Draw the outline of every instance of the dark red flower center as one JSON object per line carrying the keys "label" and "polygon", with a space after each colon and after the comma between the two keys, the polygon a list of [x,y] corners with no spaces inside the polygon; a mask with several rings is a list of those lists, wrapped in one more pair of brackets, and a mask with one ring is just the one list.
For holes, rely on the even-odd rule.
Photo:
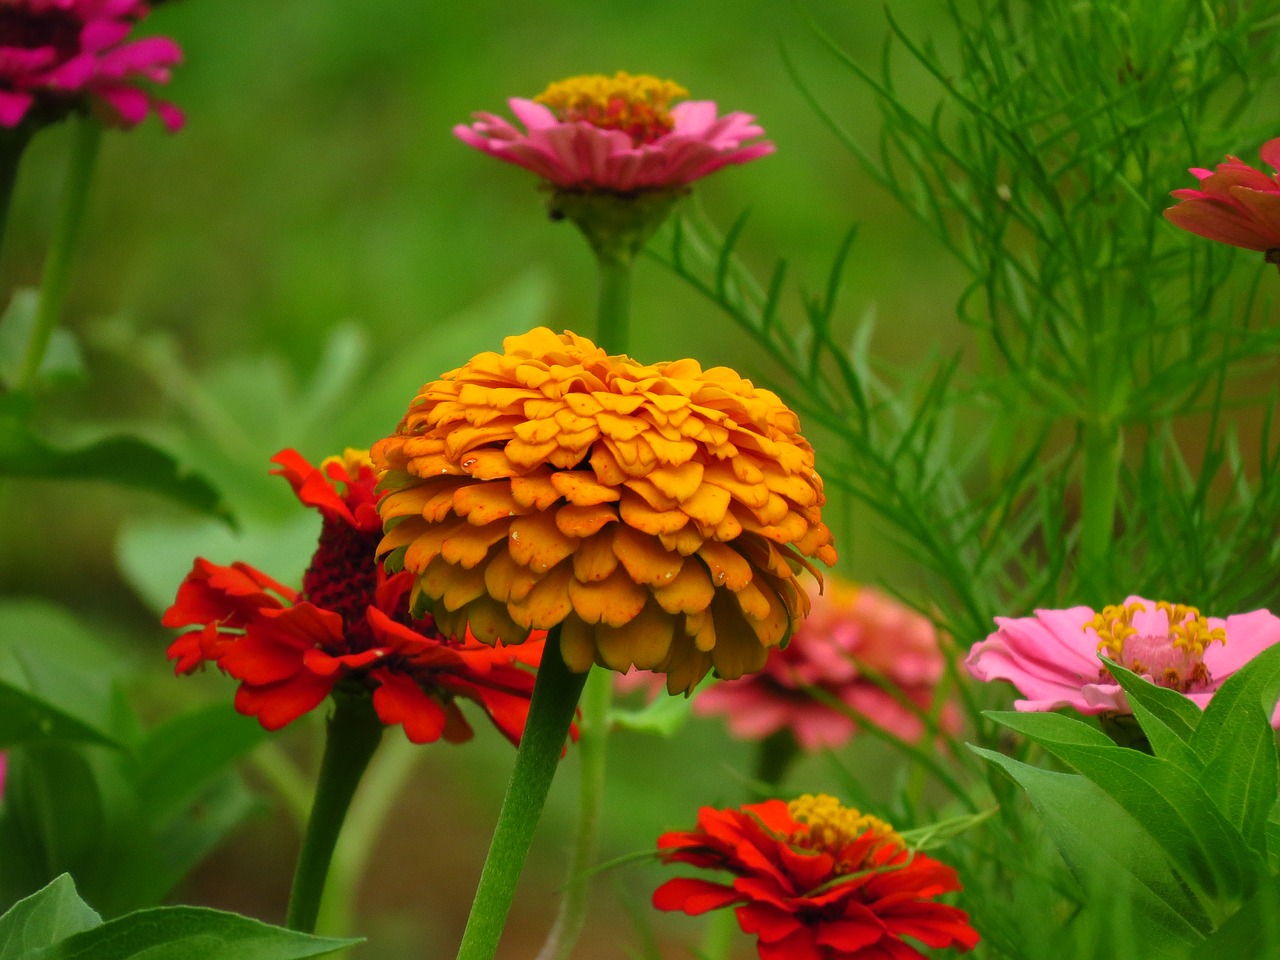
{"label": "dark red flower center", "polygon": [[81,31],[83,27],[81,20],[72,13],[56,9],[37,12],[25,9],[17,9],[8,3],[0,6],[0,47],[13,47],[32,49],[49,46],[54,47],[63,58],[72,56],[79,52]]}
{"label": "dark red flower center", "polygon": [[367,609],[375,604],[378,581],[378,565],[375,558],[376,548],[382,536],[381,530],[362,531],[341,520],[333,520],[325,517],[317,549],[303,578],[303,597],[319,607],[339,614],[343,618],[347,649],[342,653],[357,653],[376,646],[367,618]]}

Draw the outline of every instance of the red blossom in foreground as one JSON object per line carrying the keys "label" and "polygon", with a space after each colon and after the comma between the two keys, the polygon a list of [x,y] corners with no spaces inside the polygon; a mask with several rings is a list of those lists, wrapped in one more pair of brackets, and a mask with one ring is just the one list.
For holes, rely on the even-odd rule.
{"label": "red blossom in foreground", "polygon": [[272,458],[304,504],[318,509],[324,518],[319,544],[299,593],[242,562],[223,567],[198,558],[162,621],[169,627],[198,627],[178,637],[168,650],[180,675],[212,662],[240,681],[235,707],[274,731],[316,707],[341,683],[371,689],[374,708],[385,724],[402,724],[410,741],[466,740],[472,732],[455,701],[459,698],[475,701],[509,740],[518,742],[528,714],[529,700],[544,644],[542,634],[511,647],[441,637],[430,618],[412,619],[408,611],[412,574],[386,575],[374,554],[383,531],[377,510],[376,478],[365,451],[351,451],[316,468],[291,449]]}
{"label": "red blossom in foreground", "polygon": [[[1190,172],[1199,179],[1199,189],[1187,188],[1173,191],[1171,195],[1183,202],[1164,210],[1164,216],[1177,226],[1206,238],[1247,249],[1266,252],[1268,262],[1280,262],[1280,177],[1269,175],[1244,163],[1233,155],[1215,169],[1191,168]],[[1280,137],[1264,144],[1260,150],[1261,159],[1274,169],[1280,170]]]}
{"label": "red blossom in foreground", "polygon": [[[1100,613],[1082,606],[1059,610],[1036,610],[1032,617],[996,618],[997,630],[972,648],[965,663],[972,675],[982,681],[1008,680],[1026,697],[1013,703],[1018,711],[1048,711],[1067,706],[1083,714],[1133,713],[1125,693],[1098,658],[1103,655],[1156,684],[1176,690],[1203,709],[1226,679],[1264,649],[1280,641],[1280,619],[1264,609],[1222,618],[1203,617],[1195,607],[1129,596],[1122,605],[1104,607]],[[1273,713],[1273,726],[1280,727],[1279,707]]]}
{"label": "red blossom in foreground", "polygon": [[734,904],[742,931],[757,936],[761,960],[924,960],[924,956],[903,938],[908,937],[931,948],[971,949],[980,939],[963,910],[934,901],[937,896],[962,889],[953,869],[921,853],[912,853],[887,823],[840,805],[834,797],[805,795],[789,804],[777,799],[728,810],[701,808],[695,831],[666,833],[657,841],[663,860],[733,873],[731,884],[685,877],[669,880],[654,891],[653,904],[659,910],[680,910],[691,916]]}
{"label": "red blossom in foreground", "polygon": [[751,115],[735,112],[720,116],[713,101],[688,101],[671,106],[671,100],[688,95],[679,85],[645,75],[630,75],[620,70],[615,76],[586,75],[555,83],[535,99],[512,98],[508,104],[524,131],[492,113],[476,113],[472,125],[457,125],[453,132],[463,142],[501,160],[526,168],[561,190],[626,194],[681,188],[729,164],[742,164],[774,151],[772,142],[756,141],[764,132]]}
{"label": "red blossom in foreground", "polygon": [[178,131],[185,119],[178,109],[138,86],[140,81],[161,84],[169,82],[169,68],[181,61],[180,47],[168,37],[152,37],[125,42],[134,25],[149,14],[148,6],[141,0],[0,0],[0,126],[12,129],[33,115],[43,122],[61,118],[67,111],[88,105],[98,108],[111,124],[132,128],[154,111],[169,130]]}
{"label": "red blossom in foreground", "polygon": [[[924,713],[932,708],[936,687],[943,674],[944,662],[931,621],[877,590],[830,579],[823,593],[810,589],[811,612],[785,649],[773,648],[761,673],[712,685],[698,694],[692,710],[699,715],[723,714],[731,733],[739,739],[758,740],[786,728],[802,749],[809,751],[843,746],[858,730],[853,713],[907,741],[917,742],[926,730],[918,716],[878,683],[877,678]],[[942,726],[953,731],[959,724],[954,709],[942,711]],[[814,696],[814,689],[847,706],[847,712]]]}

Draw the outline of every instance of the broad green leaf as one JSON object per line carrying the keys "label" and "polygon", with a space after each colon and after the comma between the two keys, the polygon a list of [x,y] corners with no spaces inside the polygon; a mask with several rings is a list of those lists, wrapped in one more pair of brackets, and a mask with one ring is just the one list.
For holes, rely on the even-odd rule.
{"label": "broad green leaf", "polygon": [[39,891],[13,905],[0,919],[0,959],[17,960],[101,924],[101,917],[77,896],[74,882],[68,874],[62,874]]}
{"label": "broad green leaf", "polygon": [[1274,877],[1262,885],[1257,892],[1200,944],[1188,954],[1186,960],[1277,960],[1280,956],[1280,891],[1277,887],[1277,881]]}
{"label": "broad green leaf", "polygon": [[1157,756],[1170,760],[1189,773],[1199,771],[1202,765],[1189,745],[1193,733],[1202,717],[1202,710],[1184,695],[1174,690],[1151,683],[1120,665],[1104,658],[1104,664],[1123,689],[1143,731]]}
{"label": "broad green leaf", "polygon": [[196,511],[231,520],[219,494],[203,477],[189,472],[169,453],[135,436],[117,435],[71,447],[55,446],[40,436],[24,415],[0,408],[0,476],[78,480],[97,480],[156,493]]}
{"label": "broad green leaf", "polygon": [[0,679],[0,749],[37,740],[78,740],[118,746],[123,746],[107,732],[71,714],[45,699]]}
{"label": "broad green leaf", "polygon": [[1187,881],[1212,898],[1233,898],[1251,893],[1256,881],[1266,870],[1262,857],[1248,846],[1239,832],[1228,822],[1199,781],[1167,760],[1113,745],[1085,723],[1056,713],[987,713],[994,720],[1028,737],[1081,773],[1135,818],[1179,867]]}
{"label": "broad green leaf", "polygon": [[623,729],[669,737],[674,736],[688,720],[692,709],[693,697],[669,696],[664,691],[648,704],[638,709],[631,710],[614,707],[610,712],[609,719],[612,726]]}
{"label": "broad green leaf", "polygon": [[[33,329],[39,300],[39,290],[25,288],[15,291],[8,307],[0,318],[0,386],[13,390],[18,383]],[[52,332],[36,376],[37,385],[62,382],[75,382],[83,379],[84,370],[81,352],[73,335],[66,328],[58,328]]]}
{"label": "broad green leaf", "polygon": [[1255,850],[1264,851],[1266,842],[1266,820],[1276,801],[1280,770],[1271,718],[1280,690],[1280,643],[1260,653],[1227,679],[1209,703],[1191,744],[1205,762],[1202,784],[1229,821],[1237,827]]}
{"label": "broad green leaf", "polygon": [[239,915],[206,908],[178,906],[154,908],[135,912],[77,934],[49,948],[24,956],[19,960],[297,960],[325,955],[360,942],[359,940],[322,938],[275,927]]}
{"label": "broad green leaf", "polygon": [[1133,960],[1166,960],[1171,954],[1200,939],[1200,931],[1209,925],[1203,909],[1183,884],[1169,859],[1152,840],[1147,830],[1094,785],[1078,775],[1042,770],[992,751],[970,746],[973,751],[1001,768],[1026,791],[1067,864],[1086,892],[1105,882],[1114,895],[1108,907],[1126,897],[1136,939],[1145,951]]}

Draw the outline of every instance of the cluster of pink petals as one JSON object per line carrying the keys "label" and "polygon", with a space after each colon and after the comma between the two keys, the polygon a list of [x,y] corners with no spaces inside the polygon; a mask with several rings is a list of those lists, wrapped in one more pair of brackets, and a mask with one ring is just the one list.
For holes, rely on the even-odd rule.
{"label": "cluster of pink petals", "polygon": [[[1231,245],[1258,251],[1280,250],[1280,177],[1269,175],[1244,163],[1234,156],[1230,156],[1213,171],[1202,168],[1190,168],[1199,181],[1199,189],[1178,189],[1171,194],[1183,202],[1164,211],[1164,216],[1179,227],[1204,237]],[[1261,160],[1280,172],[1280,137],[1267,142],[1260,149]]]}
{"label": "cluster of pink petals", "polygon": [[[785,649],[772,649],[762,672],[737,680],[717,683],[699,694],[692,709],[700,715],[723,714],[733,737],[756,741],[786,728],[804,751],[841,747],[858,731],[858,722],[847,712],[813,697],[813,689],[822,690],[858,716],[906,741],[917,742],[926,730],[919,717],[869,677],[879,677],[922,712],[930,711],[945,666],[934,625],[926,618],[877,590],[830,580],[823,594],[811,592],[812,611]],[[959,722],[954,709],[942,710],[942,726],[954,730]]]}
{"label": "cluster of pink petals", "polygon": [[47,108],[54,116],[90,101],[102,109],[111,123],[127,127],[136,126],[153,110],[171,132],[180,129],[184,119],[180,110],[137,86],[138,80],[161,84],[169,81],[169,68],[181,60],[181,51],[173,40],[157,36],[124,43],[135,24],[150,12],[143,0],[0,0],[0,127],[15,128],[33,112]]}
{"label": "cluster of pink petals", "polygon": [[[972,675],[981,681],[1004,680],[1011,682],[1026,699],[1015,700],[1015,709],[1026,712],[1049,711],[1066,706],[1082,714],[1133,713],[1123,690],[1105,670],[1097,652],[1099,636],[1086,626],[1097,616],[1092,608],[1080,606],[1061,610],[1036,610],[1034,616],[1019,618],[996,617],[997,630],[973,647],[965,663]],[[1221,618],[1206,617],[1210,629],[1225,629],[1226,643],[1210,643],[1203,652],[1203,664],[1208,672],[1208,683],[1184,694],[1203,709],[1226,679],[1264,649],[1280,641],[1280,619],[1265,609]],[[1132,595],[1124,604],[1142,603],[1147,609],[1133,619],[1138,640],[1167,633],[1167,618],[1154,602]],[[1280,707],[1273,716],[1273,726],[1280,727]]]}
{"label": "cluster of pink petals", "polygon": [[730,164],[742,164],[775,151],[770,141],[743,144],[764,134],[752,115],[736,112],[719,117],[713,101],[686,101],[671,108],[672,130],[650,142],[635,143],[630,135],[620,130],[601,128],[583,120],[561,121],[550,108],[528,99],[514,98],[508,101],[512,112],[525,127],[525,132],[494,114],[476,113],[474,124],[455,126],[454,133],[465,143],[499,159],[526,168],[560,189],[620,193],[673,189],[686,185]]}

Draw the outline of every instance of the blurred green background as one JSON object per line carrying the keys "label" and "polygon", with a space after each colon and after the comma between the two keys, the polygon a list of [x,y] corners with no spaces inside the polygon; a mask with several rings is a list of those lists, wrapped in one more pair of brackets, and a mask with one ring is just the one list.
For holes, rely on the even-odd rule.
{"label": "blurred green background", "polygon": [[[173,35],[187,55],[165,94],[187,111],[187,129],[168,137],[157,123],[106,136],[66,315],[84,350],[88,377],[49,403],[64,434],[112,423],[143,429],[222,486],[242,525],[238,534],[147,497],[93,484],[8,482],[1,488],[0,593],[61,604],[145,671],[135,696],[156,717],[202,698],[231,700],[232,683],[216,676],[175,681],[163,665],[169,635],[156,620],[196,552],[222,563],[244,558],[286,581],[301,576],[319,521],[296,505],[283,482],[267,477],[268,457],[288,445],[315,459],[390,433],[419,384],[536,323],[592,333],[595,284],[591,254],[570,225],[549,223],[533,176],[464,147],[450,131],[477,109],[503,113],[508,96],[534,96],[553,80],[584,72],[643,71],[679,81],[697,98],[758,115],[778,153],[699,183],[695,200],[723,230],[747,207],[753,211],[738,250],[762,275],[783,255],[803,287],[820,290],[841,236],[860,224],[839,313],[848,324],[875,312],[877,353],[892,361],[962,344],[953,309],[963,278],[934,241],[876,188],[801,98],[778,54],[783,42],[817,90],[864,143],[875,144],[877,116],[873,98],[814,41],[803,20],[811,15],[862,63],[875,63],[886,32],[881,6],[836,0],[703,2],[422,3],[411,0],[281,0],[268,4],[183,0],[157,9],[145,31]],[[356,930],[372,939],[357,955],[378,958],[449,956],[458,939],[512,755],[496,735],[481,729],[474,745],[423,747],[413,779],[383,831],[360,900]],[[674,742],[623,733],[612,756],[604,858],[649,847],[660,830],[692,825],[698,804],[741,801],[749,754],[714,722],[696,721]],[[650,261],[637,272],[632,354],[647,362],[689,355],[770,382],[770,360],[713,307]],[[270,803],[178,896],[279,922],[298,837]],[[25,158],[0,274],[7,290],[37,283],[65,168],[66,129],[43,132]],[[502,956],[531,956],[551,919],[573,810],[573,755],[557,783]],[[621,956],[639,943],[624,902],[642,911],[663,870],[642,864],[604,875],[580,957]],[[842,512],[838,525],[844,570],[859,579],[904,577],[872,530]],[[865,746],[846,760],[875,796],[893,789],[880,751]],[[700,922],[650,916],[670,957],[686,956]],[[308,763],[319,726],[302,722],[279,737],[286,751]],[[894,9],[909,29],[926,33],[935,0],[909,0]],[[839,775],[815,759],[794,774],[798,788],[832,787]],[[783,315],[799,316],[794,285]]]}

